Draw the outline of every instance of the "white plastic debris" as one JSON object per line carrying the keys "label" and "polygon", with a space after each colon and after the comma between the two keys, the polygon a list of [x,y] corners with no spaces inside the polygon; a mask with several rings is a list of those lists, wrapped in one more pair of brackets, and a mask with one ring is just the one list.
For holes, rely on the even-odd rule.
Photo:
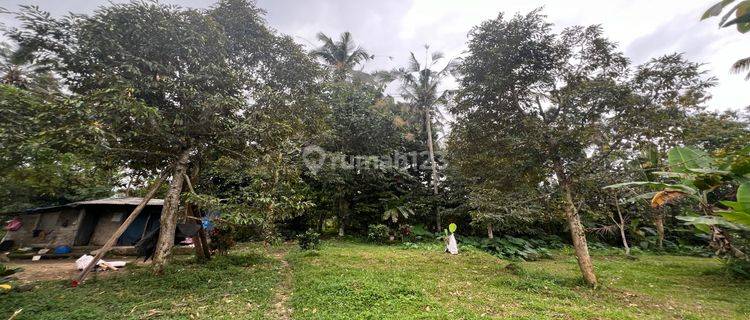
{"label": "white plastic debris", "polygon": [[458,254],[458,249],[457,242],[453,233],[448,236],[448,243],[446,249],[446,251],[450,253],[451,254]]}
{"label": "white plastic debris", "polygon": [[[82,270],[88,266],[94,258],[92,255],[85,254],[77,259],[75,263],[78,270]],[[123,267],[128,263],[125,261],[109,261],[99,260],[97,263],[98,266],[103,267],[105,266],[110,267],[114,267],[116,268]]]}

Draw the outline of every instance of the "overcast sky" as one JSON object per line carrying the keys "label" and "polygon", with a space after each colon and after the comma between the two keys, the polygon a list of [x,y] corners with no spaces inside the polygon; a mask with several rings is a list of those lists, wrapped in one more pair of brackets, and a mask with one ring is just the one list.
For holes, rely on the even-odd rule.
{"label": "overcast sky", "polygon": [[[750,35],[741,35],[734,29],[718,29],[716,19],[702,22],[698,20],[705,9],[717,0],[588,0],[574,1],[550,0],[546,1],[534,0],[460,0],[369,0],[258,0],[258,6],[266,10],[268,25],[281,32],[294,36],[298,42],[309,47],[316,45],[315,34],[322,31],[333,37],[344,31],[351,31],[356,42],[377,56],[375,60],[367,64],[366,69],[388,69],[403,65],[410,51],[423,52],[425,43],[451,57],[460,54],[465,48],[467,34],[472,27],[503,12],[509,15],[518,12],[525,13],[537,7],[544,7],[544,12],[557,29],[575,25],[601,24],[607,36],[619,43],[623,51],[637,64],[644,62],[651,58],[674,52],[683,52],[689,59],[706,64],[705,68],[719,80],[719,84],[712,92],[711,108],[719,110],[744,108],[750,104],[750,82],[744,81],[744,75],[730,74],[730,66],[735,60],[750,56]],[[34,4],[56,16],[68,13],[90,13],[107,0],[0,0],[0,6],[13,11],[20,4]],[[183,0],[179,1],[161,1],[189,7],[208,7],[213,1]],[[1,14],[0,21],[9,26],[16,25],[11,16]]]}

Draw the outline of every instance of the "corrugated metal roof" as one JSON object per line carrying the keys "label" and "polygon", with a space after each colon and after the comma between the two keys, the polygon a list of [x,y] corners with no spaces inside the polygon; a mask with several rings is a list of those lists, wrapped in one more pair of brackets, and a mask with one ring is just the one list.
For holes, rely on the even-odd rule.
{"label": "corrugated metal roof", "polygon": [[[73,206],[73,207],[81,205],[131,205],[136,206],[142,202],[143,198],[137,197],[128,197],[124,198],[109,198],[93,200],[81,201],[68,204],[65,206]],[[165,203],[163,199],[151,199],[146,205],[153,206],[161,206]]]}
{"label": "corrugated metal roof", "polygon": [[[33,208],[16,212],[12,212],[0,213],[3,215],[7,215],[25,213],[33,213],[45,211],[51,211],[62,208],[72,208],[89,205],[119,205],[136,206],[140,204],[143,198],[139,197],[124,197],[122,198],[108,198],[75,202],[57,206],[43,207]],[[161,199],[150,199],[146,206],[163,206],[165,200]]]}

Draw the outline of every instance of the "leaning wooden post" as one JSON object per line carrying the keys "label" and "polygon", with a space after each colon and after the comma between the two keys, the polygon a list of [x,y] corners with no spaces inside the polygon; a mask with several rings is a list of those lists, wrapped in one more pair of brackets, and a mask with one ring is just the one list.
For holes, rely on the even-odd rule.
{"label": "leaning wooden post", "polygon": [[[189,217],[195,218],[197,224],[201,225],[198,231],[198,235],[193,238],[194,245],[196,250],[196,254],[199,259],[203,259],[210,260],[211,256],[210,251],[208,244],[207,237],[202,225],[202,221],[198,215],[196,215],[194,210],[188,205],[186,206],[187,212]],[[187,184],[188,188],[191,193],[196,194],[194,189],[190,178],[185,173],[184,177]]]}
{"label": "leaning wooden post", "polygon": [[99,251],[86,267],[72,283],[74,287],[83,282],[88,273],[92,270],[99,260],[103,258],[106,253],[111,249],[122,234],[138,216],[148,203],[154,196],[163,182],[165,181],[168,170],[165,170],[158,179],[151,187],[147,194],[136,208],[131,213]]}

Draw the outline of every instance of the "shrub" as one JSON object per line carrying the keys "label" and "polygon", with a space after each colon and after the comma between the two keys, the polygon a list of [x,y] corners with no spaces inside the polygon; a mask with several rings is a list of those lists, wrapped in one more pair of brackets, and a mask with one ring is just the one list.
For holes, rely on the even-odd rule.
{"label": "shrub", "polygon": [[320,243],[320,234],[316,232],[311,229],[302,234],[297,235],[298,242],[299,246],[302,250],[315,250],[319,247]]}
{"label": "shrub", "polygon": [[750,261],[739,259],[727,259],[725,263],[725,267],[729,274],[735,277],[743,279],[750,279]]}
{"label": "shrub", "polygon": [[411,232],[412,236],[417,240],[431,240],[435,239],[435,235],[431,232],[426,229],[424,225],[420,224],[419,224],[412,226]]}
{"label": "shrub", "polygon": [[221,227],[216,227],[211,231],[210,236],[211,241],[210,246],[212,251],[219,254],[226,254],[236,243],[234,236],[234,231],[233,227],[229,226],[219,226]]}
{"label": "shrub", "polygon": [[401,238],[402,242],[403,241],[406,239],[411,239],[412,235],[412,226],[411,226],[407,224],[404,224],[399,226],[399,234]]}
{"label": "shrub", "polygon": [[390,230],[387,225],[380,224],[377,224],[368,226],[368,237],[371,241],[380,242],[384,242],[388,240],[390,236]]}
{"label": "shrub", "polygon": [[471,246],[488,252],[501,258],[510,259],[528,260],[532,261],[550,257],[549,248],[557,246],[557,241],[553,240],[550,244],[541,239],[535,239],[527,240],[506,235],[501,237],[496,237],[493,239],[483,239],[475,237],[461,237],[460,242],[462,245]]}
{"label": "shrub", "polygon": [[14,269],[10,268],[5,265],[0,263],[0,277],[3,277],[8,276],[20,271],[21,270],[20,268],[16,268]]}

